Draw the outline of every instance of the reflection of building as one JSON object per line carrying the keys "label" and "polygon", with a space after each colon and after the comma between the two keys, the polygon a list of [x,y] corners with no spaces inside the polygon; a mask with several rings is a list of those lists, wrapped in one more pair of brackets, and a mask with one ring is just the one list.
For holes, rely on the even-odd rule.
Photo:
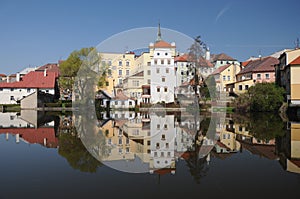
{"label": "reflection of building", "polygon": [[290,122],[288,128],[288,130],[284,136],[276,139],[277,144],[276,147],[277,154],[278,154],[280,158],[280,162],[284,169],[288,171],[296,173],[300,173],[300,124],[296,122]]}
{"label": "reflection of building", "polygon": [[27,111],[22,111],[20,116],[18,113],[0,113],[0,134],[5,134],[7,141],[11,135],[15,137],[16,143],[19,143],[21,140],[27,143],[32,144],[40,144],[46,147],[54,148],[58,147],[58,139],[56,136],[56,121],[57,123],[56,117],[46,116],[41,113],[34,111],[28,111],[31,113],[27,113]]}
{"label": "reflection of building", "polygon": [[174,123],[174,115],[162,115],[158,116],[157,114],[151,114],[150,116],[151,122],[150,126],[151,134],[151,143],[150,148],[151,152],[150,165],[150,172],[157,169],[168,168],[175,168],[175,155],[174,157],[175,149],[175,137],[176,135]]}

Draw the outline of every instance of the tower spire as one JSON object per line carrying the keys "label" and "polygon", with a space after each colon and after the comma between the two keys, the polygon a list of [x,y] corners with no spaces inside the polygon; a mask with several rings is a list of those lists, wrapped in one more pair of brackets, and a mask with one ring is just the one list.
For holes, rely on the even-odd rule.
{"label": "tower spire", "polygon": [[160,22],[158,24],[158,32],[156,42],[158,42],[162,40],[161,35]]}

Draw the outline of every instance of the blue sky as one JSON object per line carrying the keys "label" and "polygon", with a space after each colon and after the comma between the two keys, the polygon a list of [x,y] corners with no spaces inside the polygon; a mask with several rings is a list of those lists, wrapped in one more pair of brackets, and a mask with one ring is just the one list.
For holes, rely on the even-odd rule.
{"label": "blue sky", "polygon": [[60,1],[52,0],[47,1],[29,0],[25,1],[7,0],[0,0],[0,73],[10,74],[20,71],[24,68],[37,66],[67,58],[72,51],[84,47],[94,46],[113,35],[133,28],[154,27],[160,21],[162,27],[178,31],[192,37],[200,35],[205,43],[210,47],[211,53],[219,53],[223,52],[241,61],[253,56],[258,56],[259,52],[264,56],[285,48],[291,48],[296,47],[294,43],[300,35],[300,14],[299,10],[300,2],[296,0],[274,1],[268,0],[264,1],[260,0],[242,1],[235,0],[229,1],[206,0],[164,1],[155,0],[147,1],[137,1],[133,0],[121,1],[112,0],[108,1]]}

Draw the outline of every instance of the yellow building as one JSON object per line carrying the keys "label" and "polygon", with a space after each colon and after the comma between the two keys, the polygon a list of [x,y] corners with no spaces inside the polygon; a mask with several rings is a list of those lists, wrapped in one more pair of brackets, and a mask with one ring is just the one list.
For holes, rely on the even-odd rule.
{"label": "yellow building", "polygon": [[221,66],[214,71],[211,75],[213,75],[215,79],[217,92],[226,92],[226,85],[229,84],[233,83],[236,81],[235,78],[236,74],[239,73],[240,69],[239,65],[233,64],[226,64],[228,65]]}
{"label": "yellow building", "polygon": [[131,52],[127,53],[98,53],[101,58],[101,66],[107,66],[108,68],[107,75],[107,79],[105,87],[103,88],[102,89],[111,95],[114,95],[114,88],[119,86],[123,84],[123,80],[131,75],[132,75],[132,71],[134,71],[136,66],[135,61],[135,54]]}

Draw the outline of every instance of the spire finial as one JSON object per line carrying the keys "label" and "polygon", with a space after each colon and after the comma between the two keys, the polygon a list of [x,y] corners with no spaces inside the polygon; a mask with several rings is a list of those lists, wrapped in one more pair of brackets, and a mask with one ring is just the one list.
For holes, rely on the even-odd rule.
{"label": "spire finial", "polygon": [[162,40],[161,35],[160,22],[159,20],[158,27],[158,33],[156,42],[158,42]]}

